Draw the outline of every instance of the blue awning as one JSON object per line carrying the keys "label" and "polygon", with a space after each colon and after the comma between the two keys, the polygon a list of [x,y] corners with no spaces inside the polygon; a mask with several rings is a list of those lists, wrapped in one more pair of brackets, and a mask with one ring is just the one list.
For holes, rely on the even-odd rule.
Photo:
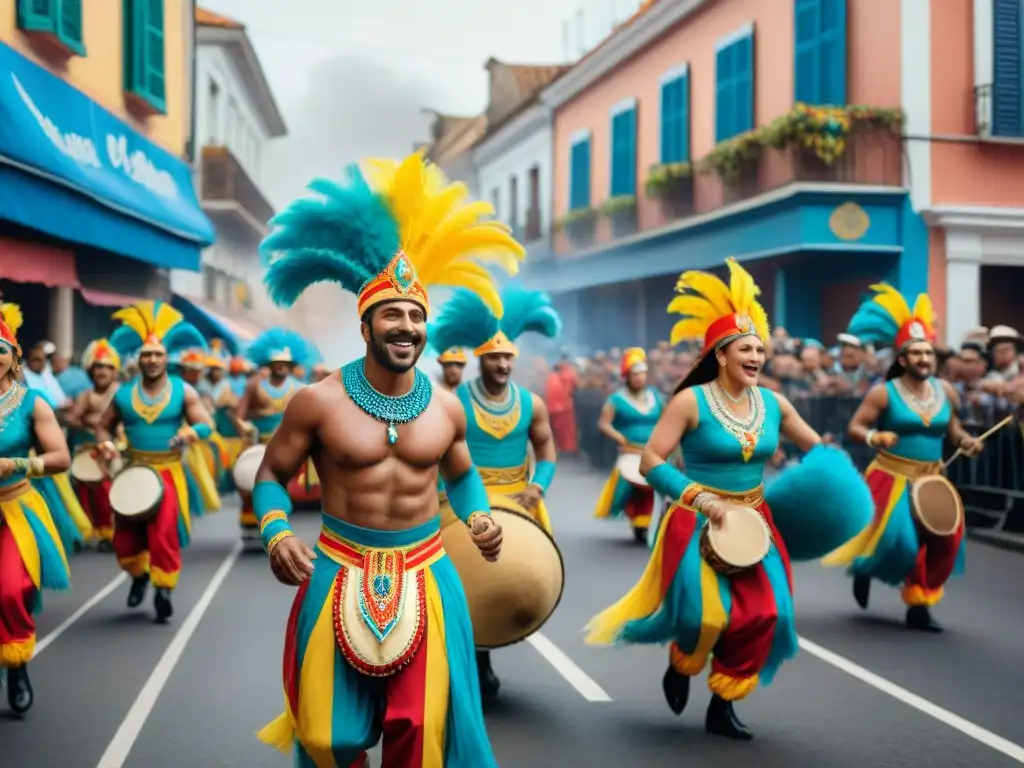
{"label": "blue awning", "polygon": [[199,206],[188,165],[147,139],[72,86],[0,42],[0,217],[60,238],[115,252],[164,268],[200,269],[200,249],[213,242],[217,233]]}
{"label": "blue awning", "polygon": [[260,329],[233,320],[204,306],[196,300],[187,298],[178,294],[173,294],[171,304],[210,341],[214,339],[222,339],[229,352],[233,355],[241,355],[244,347],[258,335]]}

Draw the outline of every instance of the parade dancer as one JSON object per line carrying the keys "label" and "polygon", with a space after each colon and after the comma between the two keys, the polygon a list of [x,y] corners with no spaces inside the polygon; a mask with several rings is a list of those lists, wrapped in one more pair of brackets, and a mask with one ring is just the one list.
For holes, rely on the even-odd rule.
{"label": "parade dancer", "polygon": [[[561,321],[546,293],[526,290],[512,283],[501,292],[504,315],[499,319],[475,293],[464,290],[456,291],[445,305],[433,329],[435,342],[442,348],[461,347],[472,348],[479,361],[480,376],[459,387],[457,394],[468,419],[467,443],[488,492],[512,498],[551,535],[552,529],[544,498],[555,476],[556,450],[547,410],[543,399],[510,381],[519,351],[514,342],[525,332],[536,332],[549,338],[556,338],[561,329]],[[496,698],[501,684],[493,670],[490,651],[478,650],[477,662],[484,699]],[[533,476],[529,477],[528,449],[532,445],[537,461]]]}
{"label": "parade dancer", "polygon": [[[95,451],[96,447],[95,429],[120,386],[118,379],[121,369],[121,358],[107,338],[93,340],[82,354],[82,366],[94,385],[78,395],[66,417],[73,439],[70,447],[74,453]],[[101,551],[111,551],[114,526],[113,512],[109,502],[110,478],[93,485],[78,484],[76,488],[80,502],[90,519],[97,537]]]}
{"label": "parade dancer", "polygon": [[[227,446],[215,429],[205,438],[185,446],[184,461],[195,479],[200,492],[204,512],[218,511],[221,506],[219,490],[220,478],[227,470]],[[206,347],[185,350],[173,358],[182,380],[195,390],[208,413],[214,413],[209,393],[209,385],[205,375],[211,358]]]}
{"label": "parade dancer", "polygon": [[[743,741],[754,737],[734,712],[734,703],[770,682],[782,664],[797,653],[792,596],[792,578],[785,534],[823,517],[835,522],[849,516],[858,527],[869,520],[870,498],[852,462],[839,450],[825,445],[785,398],[757,385],[769,332],[766,313],[755,297],[760,293],[749,274],[734,259],[727,259],[731,279],[728,286],[712,274],[690,271],[682,274],[668,311],[688,316],[673,328],[672,343],[703,336],[703,354],[677,389],[643,450],[641,471],[656,491],[674,501],[660,526],[647,568],[637,585],[623,599],[591,620],[588,643],[670,644],[669,665],[663,680],[663,692],[672,711],[681,714],[688,700],[691,677],[699,674],[712,658],[708,684],[713,696],[706,712],[706,732]],[[741,545],[746,531],[763,533],[761,559],[753,566],[725,568],[708,537],[733,537]],[[782,435],[808,454],[794,471],[802,482],[775,481],[766,501],[762,470],[777,449]],[[666,460],[680,444],[685,455],[687,476]],[[822,545],[822,555],[841,540],[834,536]],[[786,492],[777,503],[772,492],[779,483]],[[781,523],[786,516],[794,518],[784,532]],[[816,492],[800,492],[810,485]]]}
{"label": "parade dancer", "polygon": [[439,384],[448,391],[454,392],[460,387],[468,360],[464,350],[457,348],[452,348],[446,350],[438,356],[437,361],[441,366],[442,374]]}
{"label": "parade dancer", "polygon": [[871,287],[876,294],[862,305],[849,324],[849,333],[877,346],[893,346],[896,356],[885,381],[872,387],[851,421],[848,435],[879,451],[864,475],[875,500],[874,525],[826,560],[827,565],[851,565],[854,598],[862,609],[867,609],[872,578],[902,589],[907,628],[938,633],[943,629],[931,616],[930,608],[942,600],[945,583],[961,563],[965,550],[962,504],[954,487],[944,482],[949,491],[932,504],[945,501],[950,508],[935,510],[944,513],[960,509],[960,522],[949,535],[932,535],[915,517],[911,486],[925,478],[941,475],[944,438],[970,457],[981,451],[981,443],[966,432],[958,419],[959,396],[950,383],[936,378],[934,312],[929,296],[920,293],[913,306],[892,286],[881,284]]}
{"label": "parade dancer", "polygon": [[[461,581],[442,547],[435,481],[439,464],[456,511],[486,559],[498,558],[501,529],[490,516],[486,493],[467,450],[465,418],[457,400],[414,367],[426,343],[427,289],[430,285],[473,286],[497,312],[501,302],[486,270],[470,258],[471,252],[485,253],[513,270],[523,252],[504,227],[486,219],[494,210],[485,203],[464,203],[465,187],[445,183],[440,171],[415,154],[400,164],[376,161],[376,193],[354,166],[343,184],[318,179],[309,186],[324,198],[295,202],[272,222],[280,225],[263,244],[271,262],[265,282],[274,301],[290,306],[313,281],[333,280],[356,295],[367,355],[296,394],[267,449],[253,497],[272,568],[279,581],[300,586],[285,633],[284,676],[286,712],[261,733],[262,740],[294,753],[296,767],[365,765],[365,751],[383,737],[383,765],[405,768],[492,768],[496,765],[484,724],[475,667],[472,629]],[[324,490],[322,529],[315,553],[293,535],[289,522],[291,503],[284,486],[310,456],[319,464]]]}
{"label": "parade dancer", "polygon": [[132,578],[127,604],[131,609],[142,604],[150,581],[155,588],[154,605],[158,624],[166,622],[173,613],[171,596],[178,583],[182,566],[181,551],[190,543],[192,519],[203,513],[201,490],[182,452],[212,434],[213,423],[196,390],[181,379],[167,374],[168,355],[205,344],[201,333],[168,304],[160,301],[143,301],[115,312],[112,318],[123,323],[112,333],[111,342],[123,358],[138,355],[140,376],[118,390],[96,429],[100,452],[109,464],[120,460],[120,453],[112,438],[119,424],[124,426],[131,462],[156,469],[163,482],[163,491],[155,516],[146,523],[118,519],[112,543],[120,565]]}
{"label": "parade dancer", "polygon": [[[647,384],[648,367],[646,354],[642,348],[630,348],[623,351],[621,367],[624,387],[610,396],[602,408],[598,422],[599,431],[619,447],[620,454],[640,454],[660,417],[664,406],[661,394]],[[647,541],[647,534],[654,510],[654,491],[648,486],[640,486],[623,477],[617,464],[601,492],[595,512],[595,518],[616,518],[625,513],[631,523],[635,540],[642,543]]]}
{"label": "parade dancer", "polygon": [[[248,356],[258,368],[270,370],[268,377],[255,377],[249,382],[237,406],[236,415],[248,438],[267,445],[282,421],[286,408],[296,394],[306,385],[292,375],[295,368],[306,359],[307,348],[305,340],[296,332],[283,328],[272,328],[259,335],[248,348]],[[253,511],[252,494],[240,492],[241,500],[240,522],[243,542],[259,542],[258,521]],[[305,479],[316,474],[310,472],[311,462],[307,462],[290,482],[288,486],[293,502],[315,500],[317,495],[309,493]]]}
{"label": "parade dancer", "polygon": [[245,426],[237,416],[237,407],[239,400],[245,389],[246,381],[243,377],[232,375],[241,370],[241,365],[236,367],[235,360],[227,361],[221,356],[211,355],[208,362],[208,407],[213,415],[216,433],[220,436],[223,445],[224,457],[224,471],[218,481],[218,489],[225,494],[234,490],[234,485],[230,470],[244,446],[244,436]]}
{"label": "parade dancer", "polygon": [[69,588],[69,569],[66,554],[46,500],[29,480],[66,471],[70,464],[69,451],[55,413],[42,394],[17,383],[21,352],[16,335],[22,324],[22,313],[17,305],[6,303],[0,309],[0,476],[0,665],[7,673],[7,697],[11,712],[20,716],[28,712],[35,699],[27,668],[36,648],[36,626],[33,614],[41,607],[40,589],[63,590]]}

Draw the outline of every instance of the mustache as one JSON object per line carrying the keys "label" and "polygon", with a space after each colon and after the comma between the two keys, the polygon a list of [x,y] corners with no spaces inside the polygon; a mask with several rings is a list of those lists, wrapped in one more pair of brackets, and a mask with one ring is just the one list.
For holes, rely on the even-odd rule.
{"label": "mustache", "polygon": [[419,343],[421,339],[420,335],[415,333],[396,332],[386,335],[384,339],[384,343],[398,343],[407,342],[415,345]]}

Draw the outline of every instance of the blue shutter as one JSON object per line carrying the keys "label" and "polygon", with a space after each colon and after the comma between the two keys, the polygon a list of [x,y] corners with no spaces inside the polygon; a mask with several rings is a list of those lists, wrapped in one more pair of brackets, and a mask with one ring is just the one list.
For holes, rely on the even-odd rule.
{"label": "blue shutter", "polygon": [[72,51],[79,55],[85,55],[83,21],[82,0],[59,0],[58,13],[59,17],[58,21],[59,25],[58,34],[59,39]]}
{"label": "blue shutter", "polygon": [[718,50],[716,54],[716,129],[715,133],[716,143],[724,141],[735,134],[735,103],[733,83],[734,63],[734,46],[730,45]]}
{"label": "blue shutter", "polygon": [[164,0],[123,0],[124,44],[124,89],[149,103],[153,108],[162,113],[166,111],[165,59],[164,40]]}
{"label": "blue shutter", "polygon": [[57,31],[57,0],[18,0],[17,13],[18,27],[24,31],[53,33]]}
{"label": "blue shutter", "polygon": [[590,207],[590,139],[584,139],[573,145],[570,152],[570,211]]}
{"label": "blue shutter", "polygon": [[637,170],[637,119],[638,111],[636,105],[627,112],[625,145],[623,167],[625,190],[620,194],[636,195]]}
{"label": "blue shutter", "polygon": [[820,9],[819,20],[819,70],[820,86],[819,103],[836,106],[845,105],[847,100],[847,0],[818,0]]}
{"label": "blue shutter", "polygon": [[634,195],[636,191],[636,106],[617,113],[612,119],[611,164],[610,196]]}
{"label": "blue shutter", "polygon": [[821,70],[819,64],[820,0],[796,0],[795,11],[795,55],[794,88],[795,101],[811,104],[821,104]]}
{"label": "blue shutter", "polygon": [[994,135],[1015,137],[1022,135],[1022,112],[1021,108],[1022,86],[1022,66],[1021,47],[1022,41],[1021,0],[994,0],[993,11],[993,76],[992,99],[992,131]]}
{"label": "blue shutter", "polygon": [[754,40],[752,32],[739,40],[732,46],[735,50],[734,59],[736,68],[735,83],[735,118],[733,136],[754,129]]}
{"label": "blue shutter", "polygon": [[662,84],[661,89],[661,117],[660,162],[665,164],[670,163],[686,162],[690,159],[688,154],[689,144],[689,90],[688,75],[682,75]]}

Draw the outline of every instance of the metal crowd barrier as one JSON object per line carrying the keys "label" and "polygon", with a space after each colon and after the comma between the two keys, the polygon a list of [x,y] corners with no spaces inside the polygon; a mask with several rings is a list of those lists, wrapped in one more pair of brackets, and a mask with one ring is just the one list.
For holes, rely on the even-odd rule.
{"label": "metal crowd barrier", "polygon": [[[981,455],[975,458],[959,457],[950,465],[947,475],[962,494],[969,527],[990,528],[1024,532],[1024,421],[1015,421],[989,437]],[[832,434],[837,444],[848,452],[856,465],[863,470],[869,464],[874,452],[865,445],[851,441],[846,435],[847,425],[861,402],[861,398],[828,396],[793,399],[794,405],[806,421],[820,434]],[[607,395],[599,391],[579,390],[574,398],[581,451],[595,468],[602,472],[610,472],[617,459],[616,447],[599,433],[596,422]],[[996,409],[976,410],[963,414],[964,425],[972,434],[979,435],[1006,416],[1007,412]],[[788,457],[795,458],[800,454],[794,446],[784,443],[782,447]],[[947,443],[943,452],[946,459],[953,455],[955,447]]]}

